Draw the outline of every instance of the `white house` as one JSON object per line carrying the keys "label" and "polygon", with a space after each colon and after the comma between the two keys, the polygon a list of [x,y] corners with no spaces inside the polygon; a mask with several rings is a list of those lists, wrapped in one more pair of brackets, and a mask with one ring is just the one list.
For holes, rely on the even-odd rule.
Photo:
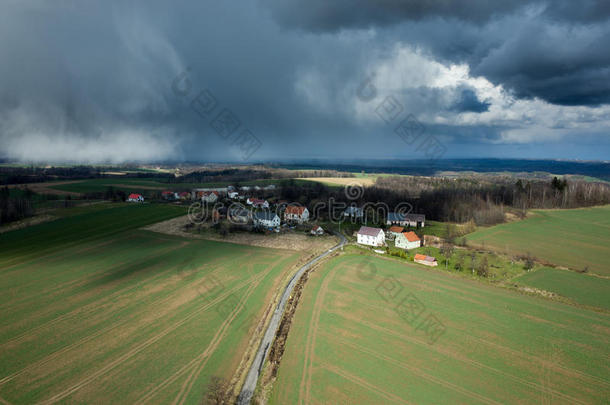
{"label": "white house", "polygon": [[395,239],[395,247],[409,250],[407,249],[412,249],[417,248],[421,246],[421,240],[414,232],[410,231],[411,232],[405,232],[398,234]]}
{"label": "white house", "polygon": [[143,196],[140,194],[133,193],[129,195],[127,199],[128,202],[143,202],[144,200]]}
{"label": "white house", "polygon": [[303,223],[309,221],[309,212],[306,207],[299,206],[295,205],[290,205],[285,208],[284,214],[284,220],[287,222],[294,222]]}
{"label": "white house", "polygon": [[275,228],[280,226],[280,219],[278,215],[272,212],[264,211],[258,211],[253,214],[254,225],[258,227]]}
{"label": "white house", "polygon": [[238,198],[239,194],[238,192],[234,191],[229,191],[228,193],[228,197],[232,199]]}
{"label": "white house", "polygon": [[357,234],[357,243],[365,245],[374,246],[382,246],[385,242],[385,234],[383,230],[379,228],[375,228],[364,226],[362,226]]}

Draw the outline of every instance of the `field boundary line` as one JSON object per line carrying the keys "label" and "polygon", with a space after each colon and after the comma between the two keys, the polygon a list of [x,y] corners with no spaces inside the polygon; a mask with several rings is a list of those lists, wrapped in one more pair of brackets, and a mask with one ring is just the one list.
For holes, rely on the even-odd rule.
{"label": "field boundary line", "polygon": [[41,404],[49,404],[54,403],[62,399],[88,384],[97,378],[105,374],[112,369],[121,364],[149,346],[159,340],[196,316],[225,299],[226,297],[254,281],[258,277],[254,276],[253,279],[249,279],[220,295],[208,304],[201,307],[156,335],[141,343],[131,350],[125,353],[96,372],[77,383],[60,393],[46,400],[39,402]]}
{"label": "field boundary line", "polygon": [[[0,380],[0,386],[11,381],[11,380],[28,371],[34,368],[45,364],[53,360],[58,356],[69,350],[80,346],[99,336],[109,332],[130,322],[141,314],[134,314],[128,318],[110,325],[100,330],[89,335],[85,336],[78,341],[72,343],[46,356],[18,371],[1,379]],[[162,306],[166,302],[173,298],[169,295],[157,303],[156,307]],[[157,276],[161,277],[163,273],[162,273]],[[209,273],[212,274],[214,270]]]}
{"label": "field boundary line", "polygon": [[321,308],[331,279],[335,273],[331,275],[327,272],[319,291],[315,298],[316,300],[312,312],[312,316],[310,320],[307,339],[305,347],[305,356],[303,372],[300,385],[299,394],[299,403],[310,404],[311,369],[312,368],[317,330]]}
{"label": "field boundary line", "polygon": [[[13,343],[18,343],[30,334],[46,327],[53,326],[55,323],[63,321],[72,317],[85,315],[100,309],[100,304],[112,303],[114,298],[130,290],[137,289],[137,286],[132,285],[113,292],[100,300],[91,302],[82,307],[75,308],[55,318],[53,318],[40,325],[22,332],[18,335],[0,344],[0,347]],[[152,281],[162,277],[166,273],[171,272],[174,268],[170,268],[155,275],[151,280]],[[91,279],[95,280],[106,275],[111,274],[115,270],[110,270],[104,272],[98,276]],[[179,249],[185,246],[171,247],[167,251],[163,250],[162,254],[168,253],[176,249]],[[86,275],[76,286],[80,286],[88,281]],[[156,255],[152,257],[159,257],[162,255]],[[66,283],[70,285],[75,283]],[[74,280],[75,282],[79,280]]]}
{"label": "field boundary line", "polygon": [[447,350],[443,350],[437,347],[438,345],[431,346],[422,340],[402,334],[397,333],[391,330],[360,319],[355,319],[351,317],[347,317],[343,314],[332,311],[328,311],[334,314],[348,319],[354,322],[362,324],[370,328],[396,337],[402,339],[410,341],[410,342],[437,352],[439,354],[445,355],[454,359],[471,365],[481,369],[485,369],[506,377],[541,392],[551,393],[559,397],[562,397],[572,403],[585,404],[578,399],[562,393],[551,388],[548,388],[509,373],[481,363],[455,354]]}
{"label": "field boundary line", "polygon": [[374,385],[336,366],[325,363],[321,363],[320,366],[330,372],[338,375],[360,386],[363,386],[371,391],[375,392],[388,400],[399,403],[406,404],[410,405],[411,403],[393,394],[389,393]]}
{"label": "field boundary line", "polygon": [[[183,405],[190,393],[195,382],[204,368],[207,362],[218,346],[232,322],[243,309],[247,300],[258,286],[263,278],[267,276],[271,272],[272,268],[269,268],[256,282],[251,284],[246,292],[242,297],[238,306],[233,311],[230,317],[226,319],[208,347],[206,351],[205,361],[203,361],[192,370],[191,374],[184,383],[180,392],[172,404],[175,405]],[[178,402],[177,402],[181,395],[182,395],[182,399]]]}
{"label": "field boundary line", "polygon": [[[383,354],[374,351],[365,347],[342,338],[337,339],[343,344],[382,360],[386,361],[394,365],[409,371],[425,379],[442,386],[448,388],[472,398],[488,404],[494,404],[501,405],[501,403],[492,399],[447,381],[443,379],[429,374],[415,367],[411,367],[404,363]],[[337,338],[326,332],[322,332],[322,334],[328,337]]]}
{"label": "field boundary line", "polygon": [[[183,374],[188,371],[195,367],[197,362],[201,360],[202,357],[205,353],[205,351],[198,356],[194,358],[161,383],[157,385],[150,391],[138,400],[137,399],[136,404],[143,404],[147,402],[154,397],[159,390],[165,388],[167,385],[172,383]],[[271,268],[264,276],[268,275],[274,266],[271,266]]]}

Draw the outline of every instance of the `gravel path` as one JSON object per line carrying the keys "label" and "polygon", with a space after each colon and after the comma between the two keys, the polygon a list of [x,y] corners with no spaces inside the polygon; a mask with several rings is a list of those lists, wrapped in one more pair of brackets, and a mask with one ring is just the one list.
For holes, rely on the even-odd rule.
{"label": "gravel path", "polygon": [[282,318],[286,304],[297,282],[306,270],[316,263],[344,245],[347,241],[343,235],[335,233],[341,240],[339,244],[328,250],[310,261],[301,267],[290,280],[286,286],[280,301],[276,307],[266,331],[260,344],[237,401],[238,405],[248,405],[251,400],[265,359],[269,348],[272,344],[278,327]]}

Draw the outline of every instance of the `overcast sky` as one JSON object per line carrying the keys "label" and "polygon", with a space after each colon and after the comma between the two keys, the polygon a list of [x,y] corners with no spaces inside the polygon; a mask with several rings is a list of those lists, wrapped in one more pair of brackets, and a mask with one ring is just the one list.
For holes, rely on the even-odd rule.
{"label": "overcast sky", "polygon": [[180,160],[249,161],[316,157],[329,158],[521,157],[532,158],[610,159],[610,2],[601,0],[512,1],[462,0],[266,0],[178,1],[0,0],[0,157],[30,161],[74,161],[103,162]]}

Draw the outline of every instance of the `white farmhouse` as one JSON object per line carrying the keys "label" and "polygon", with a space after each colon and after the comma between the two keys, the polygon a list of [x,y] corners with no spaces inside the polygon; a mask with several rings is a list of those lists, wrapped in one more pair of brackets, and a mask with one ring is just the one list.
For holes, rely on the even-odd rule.
{"label": "white farmhouse", "polygon": [[396,236],[395,241],[395,245],[397,248],[408,249],[406,250],[417,248],[421,246],[421,241],[419,237],[412,231],[400,233]]}
{"label": "white farmhouse", "polygon": [[357,243],[370,246],[382,246],[385,242],[385,234],[383,230],[379,228],[375,228],[364,226],[362,226],[357,234]]}
{"label": "white farmhouse", "polygon": [[254,225],[258,227],[271,228],[276,228],[280,226],[280,219],[278,215],[273,212],[265,211],[258,211],[253,214],[253,219]]}

